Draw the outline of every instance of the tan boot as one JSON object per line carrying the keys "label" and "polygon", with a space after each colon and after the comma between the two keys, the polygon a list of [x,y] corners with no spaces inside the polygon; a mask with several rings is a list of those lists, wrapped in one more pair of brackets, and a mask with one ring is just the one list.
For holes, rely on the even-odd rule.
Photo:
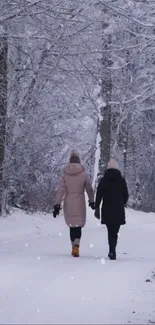
{"label": "tan boot", "polygon": [[79,257],[79,246],[77,245],[76,244],[73,248],[72,252],[72,256],[75,257]]}

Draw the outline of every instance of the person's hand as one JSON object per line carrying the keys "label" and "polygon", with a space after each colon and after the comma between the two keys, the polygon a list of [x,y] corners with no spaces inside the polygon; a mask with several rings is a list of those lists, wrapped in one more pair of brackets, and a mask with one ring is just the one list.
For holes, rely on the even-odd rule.
{"label": "person's hand", "polygon": [[94,214],[97,219],[100,220],[100,209],[98,208],[95,209],[95,214]]}
{"label": "person's hand", "polygon": [[60,210],[60,206],[61,205],[57,204],[54,206],[53,212],[53,216],[55,219],[57,215],[59,215]]}
{"label": "person's hand", "polygon": [[90,206],[92,210],[95,210],[95,203],[93,202],[89,202],[89,208]]}

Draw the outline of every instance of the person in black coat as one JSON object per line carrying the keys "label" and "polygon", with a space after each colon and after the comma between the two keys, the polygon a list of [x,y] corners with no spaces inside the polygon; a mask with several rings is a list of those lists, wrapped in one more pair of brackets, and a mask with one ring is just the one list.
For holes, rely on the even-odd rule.
{"label": "person in black coat", "polygon": [[119,171],[117,162],[113,159],[111,159],[107,167],[104,177],[102,177],[99,183],[97,190],[95,206],[95,217],[100,220],[100,205],[102,200],[101,219],[101,223],[106,225],[108,233],[109,251],[108,257],[113,260],[117,259],[116,258],[116,248],[119,230],[121,225],[123,225],[126,223],[125,216],[125,206],[129,198],[127,185],[125,180]]}

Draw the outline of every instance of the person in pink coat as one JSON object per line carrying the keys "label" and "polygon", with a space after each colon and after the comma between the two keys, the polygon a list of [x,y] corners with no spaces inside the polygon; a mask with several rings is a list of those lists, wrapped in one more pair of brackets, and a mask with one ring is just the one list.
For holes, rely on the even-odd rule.
{"label": "person in pink coat", "polygon": [[84,227],[86,222],[86,211],[85,192],[86,190],[89,200],[89,205],[93,210],[95,209],[94,198],[94,194],[92,186],[88,174],[85,169],[81,164],[80,158],[77,152],[72,152],[70,156],[69,162],[64,169],[63,174],[60,180],[55,200],[55,204],[53,212],[53,217],[57,218],[56,217],[59,213],[62,200],[64,196],[64,215],[67,226],[68,225],[70,232],[70,238],[72,246],[72,256],[77,257],[79,256],[79,251],[80,241],[82,233],[82,227]]}

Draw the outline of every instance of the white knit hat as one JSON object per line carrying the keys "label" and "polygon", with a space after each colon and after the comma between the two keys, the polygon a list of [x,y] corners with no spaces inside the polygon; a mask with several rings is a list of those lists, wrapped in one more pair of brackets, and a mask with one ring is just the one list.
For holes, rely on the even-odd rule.
{"label": "white knit hat", "polygon": [[116,160],[111,158],[107,166],[107,169],[119,169],[119,168],[118,164]]}
{"label": "white knit hat", "polygon": [[78,152],[74,150],[72,150],[70,154],[70,162],[73,163],[80,163],[80,157]]}
{"label": "white knit hat", "polygon": [[75,157],[81,158],[80,157],[80,156],[78,152],[76,150],[72,150],[70,154],[70,158]]}

